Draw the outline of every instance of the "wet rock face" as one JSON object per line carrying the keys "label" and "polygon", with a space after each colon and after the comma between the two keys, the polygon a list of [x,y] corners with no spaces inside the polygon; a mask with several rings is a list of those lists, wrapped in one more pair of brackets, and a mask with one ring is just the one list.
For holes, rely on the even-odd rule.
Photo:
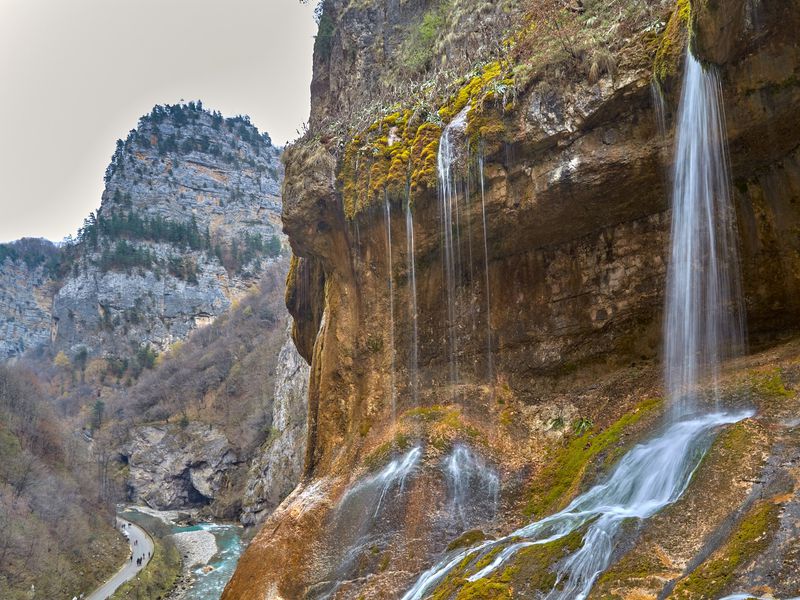
{"label": "wet rock face", "polygon": [[138,428],[133,432],[132,439],[123,450],[130,470],[128,481],[129,499],[134,502],[142,502],[155,509],[175,509],[206,506],[213,501],[226,481],[226,477],[239,463],[236,453],[223,434],[210,426],[198,423],[190,423],[185,428],[179,425],[147,426]]}

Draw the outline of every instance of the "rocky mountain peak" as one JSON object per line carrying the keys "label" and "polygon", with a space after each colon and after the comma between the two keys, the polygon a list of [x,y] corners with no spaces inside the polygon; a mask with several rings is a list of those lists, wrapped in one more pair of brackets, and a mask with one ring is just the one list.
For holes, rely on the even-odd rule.
{"label": "rocky mountain peak", "polygon": [[100,207],[86,218],[75,240],[63,249],[56,269],[20,263],[11,247],[1,255],[4,296],[28,299],[2,306],[3,327],[10,332],[3,350],[4,357],[15,356],[30,348],[51,344],[56,352],[80,353],[124,360],[141,354],[143,347],[157,353],[227,310],[233,301],[253,287],[266,267],[281,254],[283,243],[280,220],[281,150],[272,145],[269,135],[258,130],[246,116],[225,117],[216,111],[209,111],[199,102],[155,106],[117,146],[105,173],[105,185]]}

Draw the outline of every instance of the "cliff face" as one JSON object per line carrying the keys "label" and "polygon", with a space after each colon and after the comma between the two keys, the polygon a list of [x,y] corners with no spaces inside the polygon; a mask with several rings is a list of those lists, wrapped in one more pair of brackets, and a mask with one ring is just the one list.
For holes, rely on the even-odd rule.
{"label": "cliff face", "polygon": [[226,311],[233,300],[255,285],[259,274],[281,250],[279,227],[279,188],[282,172],[278,150],[244,118],[224,118],[193,104],[158,108],[140,120],[139,126],[119,145],[106,174],[106,187],[100,209],[88,218],[80,234],[75,260],[53,303],[54,338],[56,349],[74,352],[82,345],[92,354],[125,356],[132,349],[148,346],[159,351]]}
{"label": "cliff face", "polygon": [[127,484],[130,501],[161,509],[176,509],[210,504],[218,495],[226,480],[226,473],[239,462],[235,452],[224,435],[213,427],[198,422],[182,427],[178,425],[141,427],[136,430],[130,443],[123,449],[129,469]]}
{"label": "cliff face", "polygon": [[0,279],[3,290],[0,318],[7,333],[3,341],[3,357],[17,356],[29,349],[49,347],[73,357],[84,347],[89,355],[127,359],[146,346],[158,353],[227,310],[233,301],[254,287],[262,273],[281,252],[283,240],[280,231],[280,185],[283,173],[279,150],[244,117],[226,118],[203,109],[201,104],[158,106],[142,119],[124,142],[120,140],[105,177],[106,185],[100,208],[86,219],[76,241],[60,250],[36,240],[24,240],[3,246]]}
{"label": "cliff face", "polygon": [[23,239],[17,242],[0,246],[0,333],[0,360],[22,355],[27,349],[45,346],[50,342],[52,298],[57,289],[56,281],[59,250],[52,244],[44,240]]}
{"label": "cliff face", "polygon": [[214,518],[239,519],[248,527],[261,522],[296,485],[302,471],[306,428],[308,367],[291,343],[283,293],[288,260],[281,256],[262,277],[257,287],[211,324],[191,333],[183,343],[176,344],[132,385],[104,397],[113,420],[110,426],[118,461],[113,472],[122,473],[127,498],[160,509],[198,509]]}
{"label": "cliff face", "polygon": [[[317,39],[310,134],[286,152],[283,219],[295,256],[287,294],[298,349],[311,362],[307,479],[273,515],[243,557],[224,598],[400,597],[461,532],[477,526],[491,536],[562,505],[609,459],[656,420],[640,403],[661,393],[657,366],[670,220],[669,193],[673,124],[679,96],[682,55],[691,31],[697,55],[717,66],[723,87],[748,321],[753,341],[770,341],[798,326],[798,154],[799,58],[794,37],[800,14],[798,3],[731,2],[625,3],[626,12],[602,2],[582,3],[570,13],[554,2],[525,15],[520,7],[508,7],[511,22],[492,19],[483,34],[505,49],[494,63],[486,57],[492,44],[463,43],[486,60],[470,71],[440,69],[428,85],[389,89],[378,107],[364,99],[379,97],[385,77],[406,64],[394,21],[401,12],[421,32],[436,4],[377,2],[325,3],[330,21]],[[453,515],[454,489],[446,477],[463,444],[502,480],[498,517],[489,508],[456,525],[442,515]],[[598,448],[564,484],[547,479],[563,476],[554,454],[586,424],[599,436],[632,415],[640,422],[606,448],[592,434],[584,448]],[[392,502],[359,520],[352,501],[355,490],[394,494]],[[445,18],[434,29],[430,64],[447,63],[446,43],[461,27]],[[492,582],[511,597],[532,597],[515,581]],[[702,560],[675,557],[673,579]],[[731,515],[752,486],[725,497]],[[454,3],[470,14],[483,10],[479,3]],[[556,503],[543,501],[547,487],[560,492]],[[442,588],[436,597],[453,598],[456,588]],[[354,107],[372,107],[366,122]]]}
{"label": "cliff face", "polygon": [[262,522],[295,487],[301,479],[307,432],[308,365],[298,353],[291,339],[287,339],[277,357],[277,371],[275,379],[271,416],[271,427],[268,437],[254,454],[247,477],[247,486],[244,493],[241,520],[244,525],[249,526]]}

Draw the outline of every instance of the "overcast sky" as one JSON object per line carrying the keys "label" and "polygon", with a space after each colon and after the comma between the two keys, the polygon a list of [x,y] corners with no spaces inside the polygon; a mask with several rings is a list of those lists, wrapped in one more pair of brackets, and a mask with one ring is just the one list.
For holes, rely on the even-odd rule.
{"label": "overcast sky", "polygon": [[0,242],[31,235],[59,241],[68,234],[75,234],[84,217],[99,206],[103,174],[116,144],[153,105],[200,98],[206,108],[221,111],[224,115],[247,114],[261,131],[267,131],[277,145],[292,139],[308,117],[312,46],[316,28],[313,18],[313,1],[303,5],[297,0],[0,0]]}

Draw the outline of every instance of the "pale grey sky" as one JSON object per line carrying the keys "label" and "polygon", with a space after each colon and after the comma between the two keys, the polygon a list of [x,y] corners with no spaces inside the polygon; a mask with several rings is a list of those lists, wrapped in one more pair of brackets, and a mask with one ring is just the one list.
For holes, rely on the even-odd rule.
{"label": "pale grey sky", "polygon": [[247,114],[261,131],[267,131],[277,145],[292,139],[308,117],[312,46],[316,28],[313,18],[313,2],[304,5],[296,0],[0,0],[0,242],[27,236],[40,236],[56,241],[76,232],[84,217],[99,206],[103,174],[116,144],[153,105],[200,99],[207,108],[221,111],[224,115]]}

